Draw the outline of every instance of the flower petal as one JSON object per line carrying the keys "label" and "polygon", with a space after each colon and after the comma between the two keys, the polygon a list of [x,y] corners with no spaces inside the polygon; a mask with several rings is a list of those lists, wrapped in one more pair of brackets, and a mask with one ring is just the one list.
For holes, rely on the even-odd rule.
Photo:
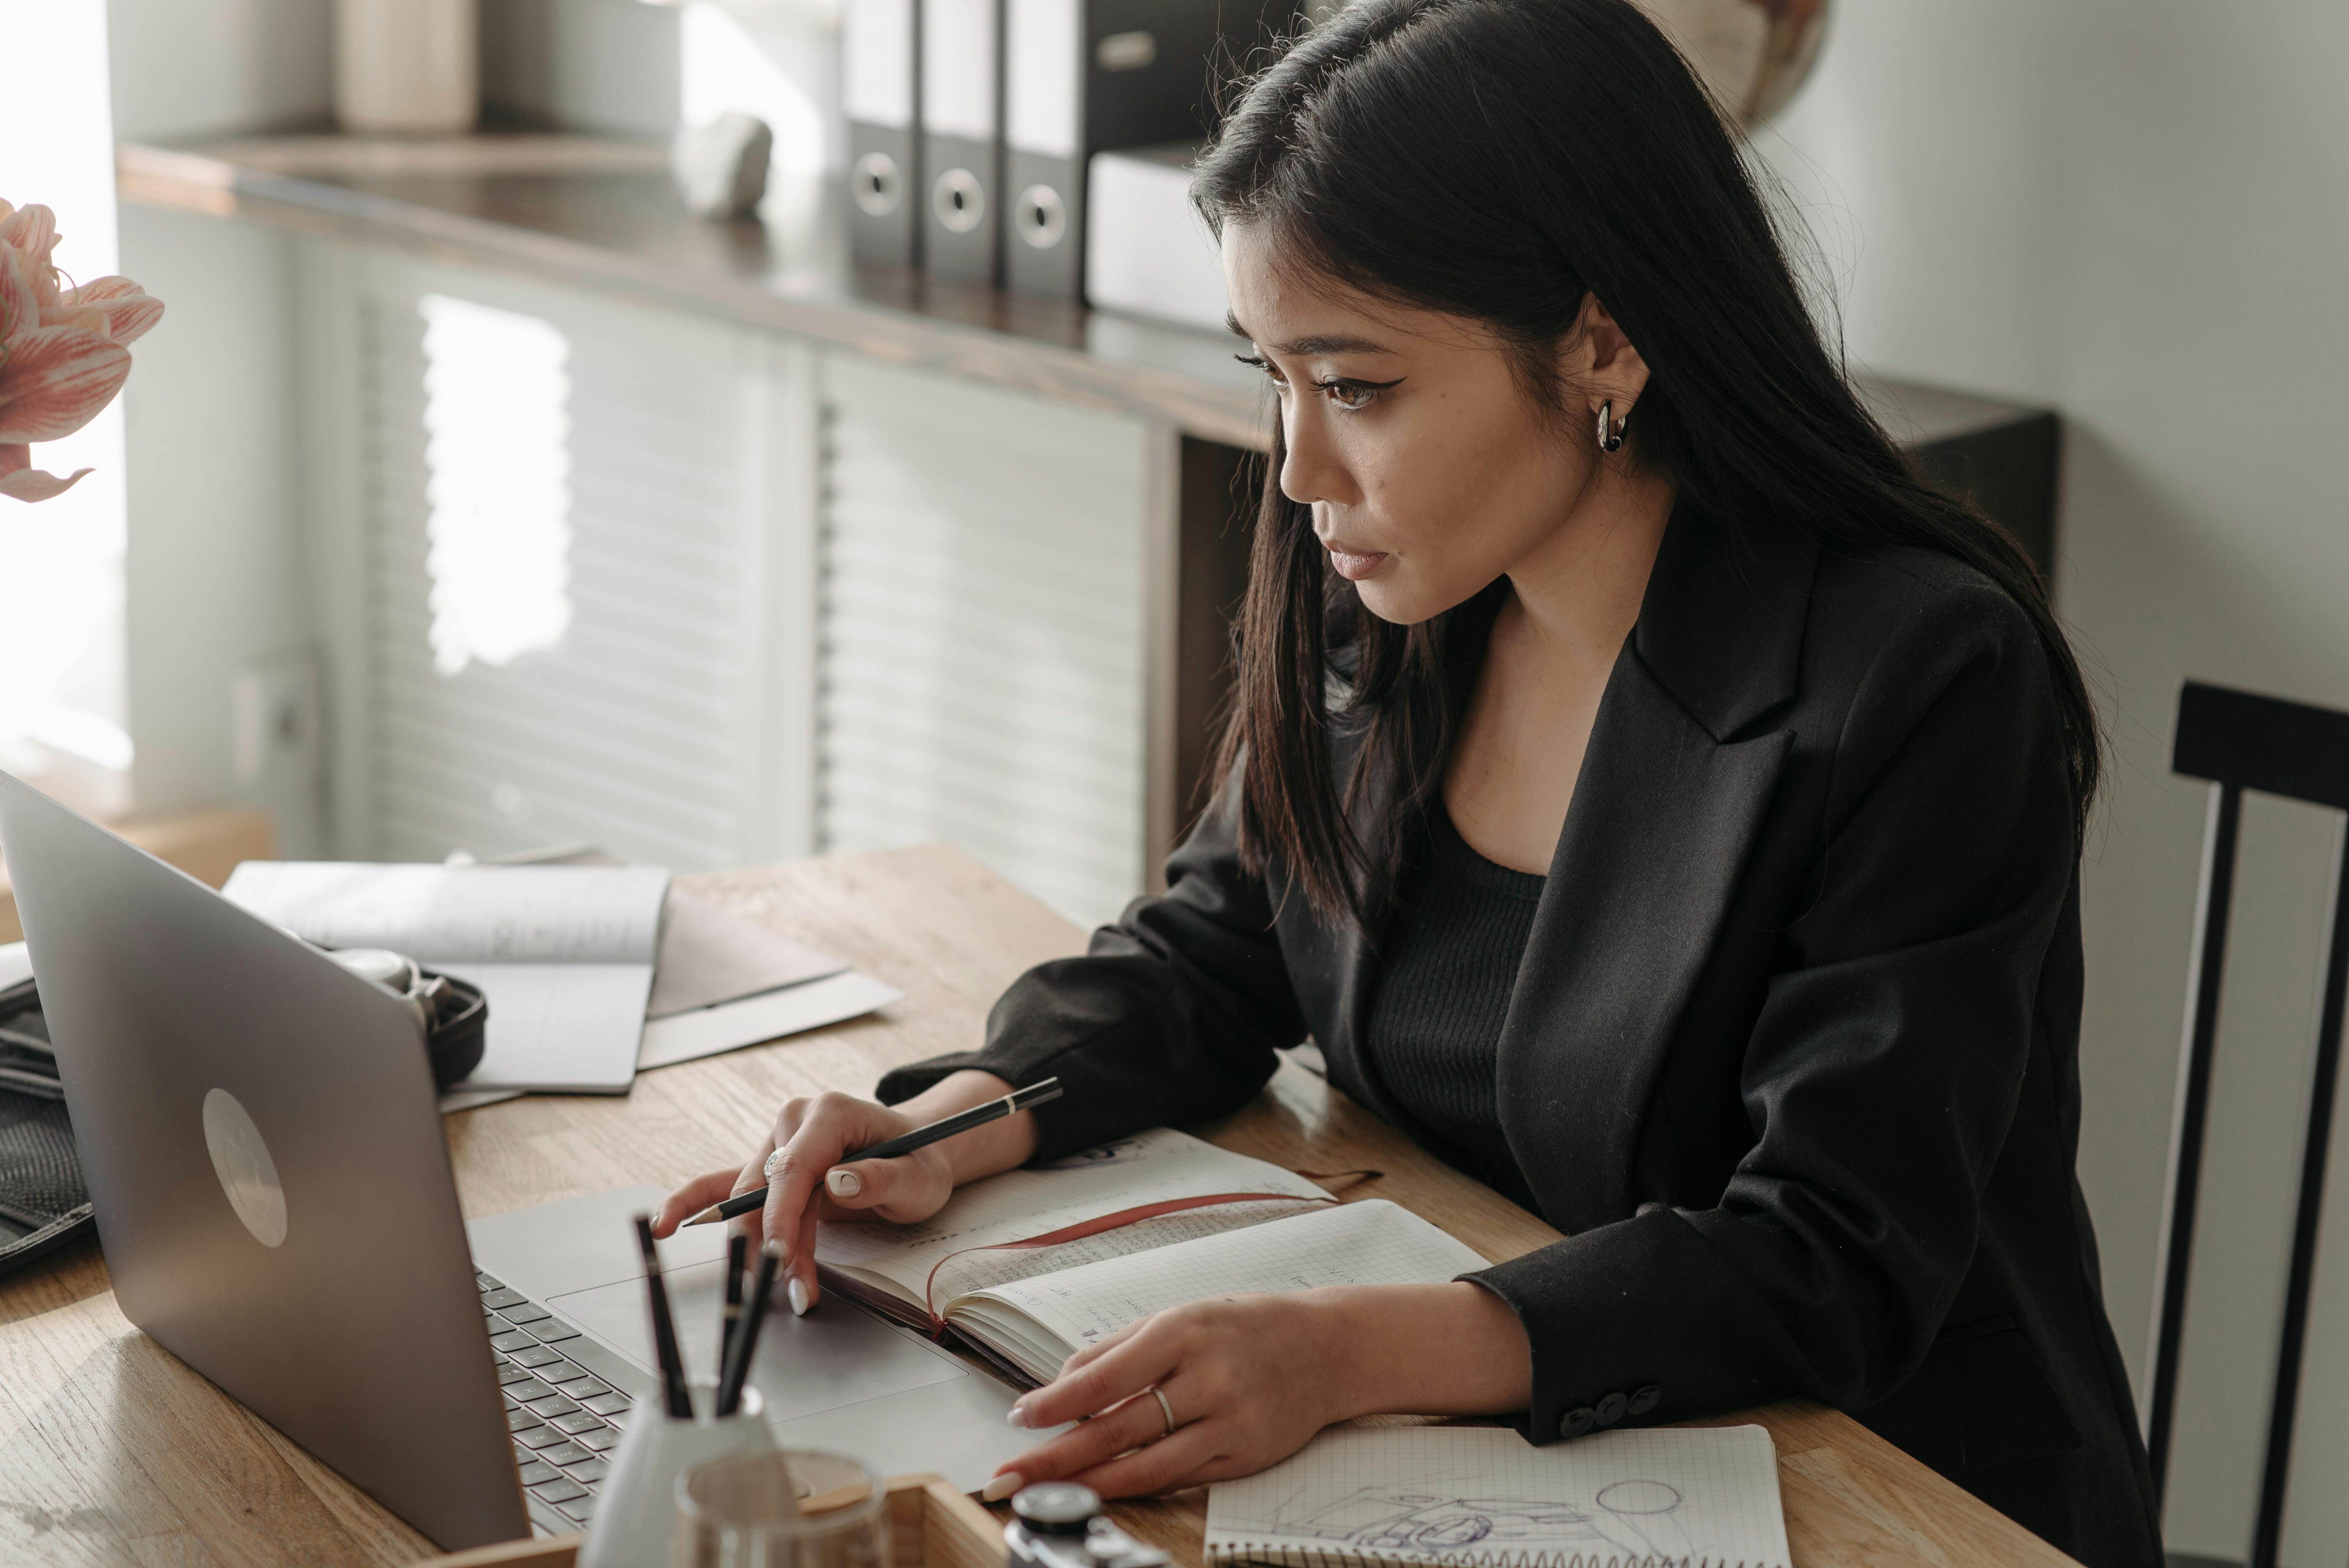
{"label": "flower petal", "polygon": [[52,210],[42,204],[36,203],[16,210],[0,222],[0,241],[25,252],[39,266],[46,268],[51,264],[50,256],[58,237]]}
{"label": "flower petal", "polygon": [[5,360],[5,345],[20,332],[32,330],[40,324],[39,302],[29,278],[28,264],[19,252],[0,244],[0,360]]}
{"label": "flower petal", "polygon": [[146,294],[137,283],[116,274],[96,280],[69,292],[66,296],[67,305],[97,305],[104,308],[109,323],[109,334],[116,343],[127,344],[142,335],[159,321],[164,310],[163,303]]}
{"label": "flower petal", "polygon": [[41,327],[16,335],[8,344],[8,358],[0,366],[0,445],[56,439],[85,426],[119,391],[130,368],[130,356],[121,346],[74,326]]}
{"label": "flower petal", "polygon": [[51,499],[72,488],[79,480],[95,470],[86,468],[62,478],[51,473],[27,467],[0,479],[0,494],[28,503]]}
{"label": "flower petal", "polygon": [[71,326],[89,333],[98,337],[112,340],[111,325],[106,307],[98,304],[79,305],[68,303],[63,303],[42,311],[42,326]]}
{"label": "flower petal", "polygon": [[0,445],[0,493],[28,502],[49,499],[69,488],[92,469],[84,469],[63,480],[47,472],[30,469],[29,447],[24,444]]}

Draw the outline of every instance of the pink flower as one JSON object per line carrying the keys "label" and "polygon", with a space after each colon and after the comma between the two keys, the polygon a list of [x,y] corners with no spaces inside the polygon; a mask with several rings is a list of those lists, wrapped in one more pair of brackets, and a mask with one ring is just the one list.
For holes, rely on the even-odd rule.
{"label": "pink flower", "polygon": [[125,346],[160,320],[163,306],[127,278],[109,276],[74,288],[63,288],[50,255],[58,239],[51,210],[38,204],[18,209],[0,200],[0,493],[28,502],[49,499],[69,488],[90,470],[85,469],[63,479],[31,467],[30,442],[57,439],[82,428],[111,401],[127,377],[131,361]]}

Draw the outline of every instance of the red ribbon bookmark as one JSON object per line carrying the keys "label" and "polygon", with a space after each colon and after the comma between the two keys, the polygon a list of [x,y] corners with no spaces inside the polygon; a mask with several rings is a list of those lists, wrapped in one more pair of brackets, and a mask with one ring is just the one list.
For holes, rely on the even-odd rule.
{"label": "red ribbon bookmark", "polygon": [[[947,1326],[936,1312],[933,1301],[936,1274],[955,1258],[978,1251],[1035,1249],[1083,1239],[1156,1217],[1206,1207],[1249,1202],[1340,1202],[1339,1197],[1304,1198],[1293,1193],[1260,1192],[1233,1192],[1165,1200],[1111,1212],[1028,1238],[962,1248],[939,1259],[925,1280],[924,1307],[930,1319],[934,1336],[942,1336]],[[1298,1175],[1315,1181],[1380,1179],[1384,1173],[1371,1169],[1333,1172],[1297,1171]]]}

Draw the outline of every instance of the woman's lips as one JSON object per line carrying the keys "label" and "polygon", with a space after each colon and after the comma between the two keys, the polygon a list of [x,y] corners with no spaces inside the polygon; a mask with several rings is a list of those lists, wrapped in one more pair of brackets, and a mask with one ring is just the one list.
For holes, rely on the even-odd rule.
{"label": "woman's lips", "polygon": [[1389,557],[1387,552],[1355,551],[1339,543],[1326,543],[1334,569],[1348,581],[1360,581],[1372,574]]}

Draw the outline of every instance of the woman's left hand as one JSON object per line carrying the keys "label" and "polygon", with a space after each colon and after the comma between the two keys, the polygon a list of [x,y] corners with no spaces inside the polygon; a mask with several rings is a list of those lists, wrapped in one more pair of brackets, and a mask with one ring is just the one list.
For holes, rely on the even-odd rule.
{"label": "woman's left hand", "polygon": [[1237,1295],[1191,1303],[1143,1318],[1070,1358],[1057,1380],[1023,1397],[1014,1408],[1015,1424],[1039,1429],[1077,1420],[1080,1424],[1002,1466],[986,1495],[999,1498],[1021,1485],[1062,1479],[1082,1482],[1105,1498],[1154,1493],[1253,1473],[1300,1449],[1324,1426],[1359,1412],[1347,1408],[1345,1338],[1337,1292]]}

